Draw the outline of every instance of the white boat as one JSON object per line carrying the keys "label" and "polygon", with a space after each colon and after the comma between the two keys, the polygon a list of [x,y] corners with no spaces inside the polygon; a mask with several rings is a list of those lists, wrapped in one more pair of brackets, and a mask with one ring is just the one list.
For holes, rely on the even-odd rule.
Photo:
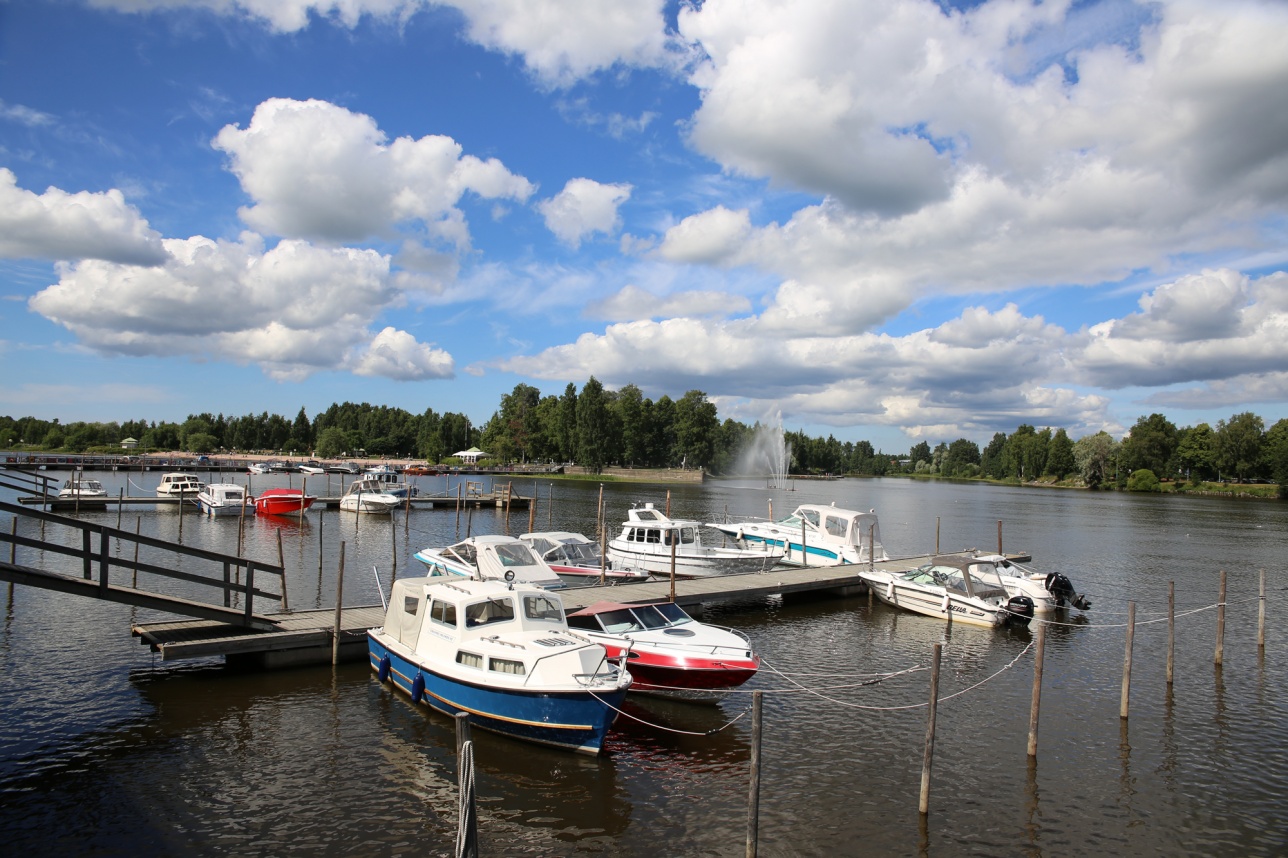
{"label": "white boat", "polygon": [[802,504],[788,517],[778,521],[755,520],[741,522],[712,523],[707,525],[733,538],[742,548],[767,545],[784,549],[783,563],[801,566],[831,566],[885,561],[889,559],[881,542],[879,526],[875,511],[862,512],[825,505]]}
{"label": "white boat", "polygon": [[324,467],[327,473],[336,473],[357,475],[362,472],[361,468],[355,463],[349,462],[347,463],[332,463]]}
{"label": "white boat", "polygon": [[[415,554],[414,558],[426,566],[431,576],[448,576],[465,579],[484,580],[513,580],[526,585],[555,590],[566,586],[562,579],[536,555],[531,546],[517,538],[499,535],[473,536],[442,549],[423,549]],[[505,578],[512,573],[511,579]]]}
{"label": "white boat", "polygon": [[384,625],[368,632],[370,665],[381,682],[391,681],[417,704],[424,704],[451,716],[468,712],[471,725],[524,740],[597,755],[631,685],[631,673],[608,662],[604,647],[569,629],[558,594],[511,582],[433,578],[405,578],[394,583]]}
{"label": "white boat", "polygon": [[158,496],[169,497],[185,497],[195,499],[197,494],[206,486],[196,475],[187,473],[167,473],[162,476],[161,481],[156,491]]}
{"label": "white boat", "polygon": [[580,533],[559,531],[520,534],[519,538],[530,545],[547,565],[560,577],[574,583],[588,583],[598,580],[602,573],[606,580],[612,583],[623,583],[645,581],[651,577],[647,570],[622,568],[602,556],[598,545]]}
{"label": "white boat", "polygon": [[1032,599],[1036,612],[1050,612],[1067,607],[1071,607],[1086,611],[1092,607],[1086,596],[1076,592],[1069,578],[1061,573],[1042,573],[1002,555],[979,553],[975,556],[981,560],[993,562],[1001,576],[1002,583],[1012,595],[1023,595]]}
{"label": "white boat", "polygon": [[325,468],[317,462],[310,462],[299,465],[298,469],[300,473],[308,475],[320,475],[326,472]]}
{"label": "white boat", "polygon": [[340,501],[340,509],[356,513],[389,514],[402,503],[402,499],[387,493],[379,481],[371,478],[360,478],[351,483]]}
{"label": "white boat", "polygon": [[247,495],[244,487],[229,483],[212,483],[202,488],[197,494],[196,499],[201,510],[205,515],[216,516],[243,515],[254,511],[254,500]]}
{"label": "white boat", "polygon": [[415,486],[402,480],[398,472],[387,466],[379,466],[368,470],[364,475],[364,479],[374,480],[380,483],[386,493],[404,499],[409,496],[416,497],[419,493],[419,489]]}
{"label": "white boat", "polygon": [[248,474],[255,475],[262,475],[270,473],[272,468],[271,463],[263,462],[256,462],[250,464],[248,467]]}
{"label": "white boat", "polygon": [[1031,599],[1022,595],[1013,596],[1006,590],[994,562],[964,555],[935,556],[930,563],[906,572],[860,569],[858,575],[879,599],[887,604],[924,615],[974,625],[994,627],[1004,626],[1026,627],[1034,615],[1034,605]]}
{"label": "white boat", "polygon": [[669,576],[672,564],[673,548],[676,577],[699,577],[765,571],[776,565],[783,557],[783,548],[764,544],[757,548],[720,548],[703,545],[700,534],[701,522],[670,519],[650,503],[628,510],[628,521],[624,523],[621,534],[609,542],[609,559],[625,568],[644,569],[655,575]]}
{"label": "white boat", "polygon": [[71,499],[102,499],[107,497],[107,492],[103,485],[100,481],[81,477],[73,477],[64,482],[58,493],[58,498]]}

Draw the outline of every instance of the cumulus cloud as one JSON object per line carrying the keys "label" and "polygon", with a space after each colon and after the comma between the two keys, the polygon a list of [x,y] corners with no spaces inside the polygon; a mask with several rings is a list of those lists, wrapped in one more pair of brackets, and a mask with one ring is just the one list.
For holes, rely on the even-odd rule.
{"label": "cumulus cloud", "polygon": [[666,232],[664,240],[656,253],[663,259],[675,262],[699,264],[724,264],[735,258],[751,233],[750,215],[746,210],[734,211],[721,206],[687,217]]}
{"label": "cumulus cloud", "polygon": [[140,265],[158,265],[167,258],[160,236],[134,208],[126,203],[122,193],[115,189],[100,193],[83,192],[69,193],[52,187],[39,195],[18,187],[15,173],[0,167],[0,258],[41,258],[58,260],[93,259]]}
{"label": "cumulus cloud", "polygon": [[751,308],[750,302],[746,297],[725,292],[707,291],[682,292],[663,296],[659,296],[633,285],[628,285],[617,293],[605,299],[588,304],[584,312],[587,317],[615,321],[625,321],[677,317],[722,317],[749,312]]}
{"label": "cumulus cloud", "polygon": [[468,230],[457,204],[467,192],[485,199],[526,200],[535,189],[527,180],[508,171],[499,161],[462,154],[462,146],[447,136],[429,135],[416,139],[404,136],[390,143],[372,118],[323,101],[272,98],[259,105],[247,127],[225,126],[212,143],[229,156],[231,169],[255,204],[239,210],[244,221],[265,234],[340,242],[389,235],[397,224],[408,221],[422,222],[430,234],[459,247],[468,247]]}
{"label": "cumulus cloud", "polygon": [[550,199],[541,202],[536,206],[543,216],[548,229],[562,241],[575,248],[579,247],[582,240],[594,233],[610,234],[620,226],[619,207],[629,199],[632,189],[630,184],[604,184],[585,178],[575,178],[568,181],[562,191]]}
{"label": "cumulus cloud", "polygon": [[426,0],[87,0],[91,6],[129,13],[141,13],[192,8],[205,9],[220,15],[250,18],[264,23],[272,30],[282,33],[298,32],[308,26],[312,16],[331,20],[350,28],[355,27],[364,14],[379,18],[401,18],[427,5]]}
{"label": "cumulus cloud", "polygon": [[164,240],[168,260],[163,265],[144,267],[98,260],[59,265],[60,280],[29,299],[29,308],[74,333],[82,345],[106,354],[192,357],[258,364],[271,378],[298,381],[320,370],[350,370],[399,378],[437,378],[451,375],[452,361],[445,353],[416,345],[410,335],[389,329],[374,335],[368,330],[377,315],[400,299],[390,280],[389,259],[371,250],[317,247],[298,240],[287,240],[266,251],[259,236],[248,233],[235,243],[199,237]]}

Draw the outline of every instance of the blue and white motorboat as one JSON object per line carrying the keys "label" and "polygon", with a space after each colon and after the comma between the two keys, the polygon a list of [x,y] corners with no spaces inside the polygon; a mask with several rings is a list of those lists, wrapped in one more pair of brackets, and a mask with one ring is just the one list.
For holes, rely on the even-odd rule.
{"label": "blue and white motorboat", "polygon": [[553,569],[540,558],[529,544],[513,537],[498,535],[473,536],[442,549],[424,548],[412,556],[427,567],[429,575],[481,580],[506,580],[507,573],[516,582],[551,590],[564,588],[566,584]]}
{"label": "blue and white motorboat", "polygon": [[414,701],[452,716],[467,711],[471,725],[508,736],[593,755],[599,753],[631,683],[631,675],[608,661],[605,648],[568,628],[560,596],[541,589],[514,583],[430,577],[404,579],[394,582],[384,626],[368,631],[369,661],[381,682],[391,681]]}
{"label": "blue and white motorboat", "polygon": [[781,562],[788,565],[821,567],[885,561],[889,559],[882,545],[876,511],[863,512],[839,508],[833,505],[801,504],[789,517],[776,521],[753,520],[740,522],[711,523],[707,525],[732,538],[743,547],[769,546],[786,551]]}
{"label": "blue and white motorboat", "polygon": [[236,516],[254,512],[254,499],[250,497],[242,486],[229,483],[213,483],[203,487],[197,494],[197,501],[201,512],[211,517],[222,516]]}
{"label": "blue and white motorboat", "polygon": [[413,498],[417,497],[419,493],[418,487],[402,479],[402,475],[398,471],[387,465],[378,465],[366,469],[364,473],[364,479],[380,482],[384,493],[403,499],[409,496]]}

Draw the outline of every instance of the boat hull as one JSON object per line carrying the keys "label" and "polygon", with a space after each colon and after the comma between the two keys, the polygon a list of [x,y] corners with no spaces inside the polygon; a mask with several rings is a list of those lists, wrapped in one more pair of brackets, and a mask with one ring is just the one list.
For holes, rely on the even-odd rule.
{"label": "boat hull", "polygon": [[[467,712],[472,726],[524,740],[591,755],[599,753],[627,692],[627,688],[567,691],[501,689],[462,681],[439,673],[428,665],[416,663],[384,645],[373,631],[368,632],[369,658],[372,669],[379,675],[382,662],[388,658],[388,679],[399,689],[413,698],[413,702],[428,706],[450,716]],[[423,687],[417,700],[417,676],[423,677]]]}
{"label": "boat hull", "polygon": [[876,579],[865,573],[859,574],[879,600],[886,604],[916,613],[958,623],[994,628],[1004,624],[1007,615],[995,606],[983,604],[950,593],[933,591],[899,583],[898,579],[892,576]]}
{"label": "boat hull", "polygon": [[[747,682],[758,671],[759,659],[749,660],[676,658],[665,654],[633,650],[624,667],[632,674],[632,691],[657,693],[695,691],[711,691],[735,688]],[[622,667],[620,649],[615,655],[610,646],[604,644],[609,651],[609,661]]]}
{"label": "boat hull", "polygon": [[237,504],[224,504],[214,503],[204,498],[198,498],[198,505],[201,513],[210,517],[234,517],[243,514],[244,506]]}
{"label": "boat hull", "polygon": [[302,492],[298,490],[281,489],[283,490],[270,490],[256,497],[255,502],[256,513],[267,515],[298,515],[303,510],[308,510],[316,500],[315,496],[302,496]]}
{"label": "boat hull", "polygon": [[387,515],[400,505],[396,498],[391,500],[381,500],[371,496],[364,497],[346,497],[341,500],[340,505],[341,510],[358,513],[369,514]]}
{"label": "boat hull", "polygon": [[[775,554],[717,554],[687,555],[677,551],[675,562],[676,577],[693,578],[752,573],[766,571],[774,566],[782,556]],[[656,576],[669,576],[671,569],[671,557],[669,553],[665,554],[634,550],[616,545],[610,545],[610,556],[615,565],[645,570]]]}

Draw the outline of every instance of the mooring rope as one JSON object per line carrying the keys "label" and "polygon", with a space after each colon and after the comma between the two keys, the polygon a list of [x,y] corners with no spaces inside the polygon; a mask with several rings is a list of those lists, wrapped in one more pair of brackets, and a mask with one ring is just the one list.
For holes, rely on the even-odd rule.
{"label": "mooring rope", "polygon": [[734,718],[718,728],[702,732],[681,730],[668,727],[648,721],[633,715],[613,705],[598,696],[593,690],[588,692],[593,697],[607,707],[618,713],[637,722],[656,729],[678,734],[696,736],[709,736],[717,734],[731,726],[742,718],[750,711],[750,707]]}
{"label": "mooring rope", "polygon": [[[1215,609],[1221,607],[1260,601],[1260,595],[1211,604],[1178,612],[1173,615],[1173,619],[1179,619]],[[1043,619],[1035,616],[1032,620],[1051,626],[1059,626],[1092,630],[1123,628],[1127,627],[1129,623],[1117,623],[1089,625],[1085,623],[1074,623]],[[1168,620],[1168,615],[1164,614],[1153,619],[1138,620],[1134,625],[1139,626],[1156,624]],[[1111,613],[1115,616],[1126,616],[1128,612],[1097,612],[1097,616]]]}
{"label": "mooring rope", "polygon": [[455,855],[459,858],[466,855],[469,847],[470,818],[474,812],[473,797],[475,793],[475,782],[473,742],[468,740],[462,743],[460,755],[460,770],[458,786],[458,825]]}

